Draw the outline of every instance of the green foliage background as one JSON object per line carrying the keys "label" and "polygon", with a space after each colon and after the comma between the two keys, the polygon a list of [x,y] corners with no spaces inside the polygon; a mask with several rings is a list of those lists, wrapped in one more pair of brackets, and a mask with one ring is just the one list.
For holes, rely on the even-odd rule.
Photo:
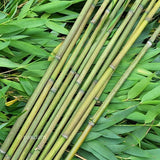
{"label": "green foliage background", "polygon": [[[22,110],[50,63],[48,57],[54,58],[54,54],[50,54],[56,46],[61,43],[69,31],[84,3],[83,0],[70,0],[66,1],[60,0],[3,0],[0,3],[1,12],[0,10],[0,142],[3,142],[15,120],[21,115]],[[143,160],[159,160],[160,154],[160,90],[160,42],[158,37],[152,48],[150,48],[146,54],[114,98],[104,114],[100,119],[98,123],[93,129],[85,141],[78,153],[82,157],[88,160],[115,160],[120,159]],[[104,91],[99,101],[89,116],[94,114],[123,73],[123,72],[142,48],[150,35],[154,30],[158,24],[158,13],[144,31],[129,51],[123,60]],[[87,120],[72,143],[73,145],[87,123]],[[74,159],[80,159],[76,157]]]}

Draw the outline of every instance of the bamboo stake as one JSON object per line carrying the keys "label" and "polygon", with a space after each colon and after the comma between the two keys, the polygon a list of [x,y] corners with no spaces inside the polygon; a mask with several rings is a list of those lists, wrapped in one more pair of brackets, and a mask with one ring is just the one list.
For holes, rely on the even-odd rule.
{"label": "bamboo stake", "polygon": [[[64,127],[60,125],[63,124],[64,125],[66,121],[70,115],[70,109],[69,112],[67,111],[69,114],[67,115],[67,119],[65,118],[64,120],[64,117],[58,127],[59,128],[60,128]],[[52,139],[55,139],[56,134],[53,135],[54,138]],[[60,114],[62,111],[63,110],[60,110]],[[58,115],[57,115],[58,117],[60,116]],[[117,35],[117,34],[116,33],[116,35]],[[66,103],[65,102],[65,104],[66,104]],[[66,118],[66,115],[65,116]],[[54,122],[55,122],[55,121],[54,120]],[[55,126],[55,123],[54,124]]]}
{"label": "bamboo stake", "polygon": [[[62,119],[62,120],[58,126],[58,127],[55,131],[53,135],[50,139],[50,140],[47,144],[47,145],[43,151],[40,156],[41,159],[43,159],[45,155],[51,147],[54,142],[58,136],[60,132],[65,124],[66,120]],[[57,113],[57,117],[60,118],[60,115],[58,114]],[[59,112],[61,115],[62,112],[62,110],[60,110]],[[55,119],[53,122],[54,122],[54,125],[56,125]],[[80,104],[81,104],[83,100],[82,100]],[[128,5],[126,4],[125,4],[126,6]],[[125,11],[125,8],[124,9]],[[117,20],[118,22],[118,19]]]}
{"label": "bamboo stake", "polygon": [[148,41],[141,51],[136,57],[128,68],[124,73],[120,79],[109,94],[104,102],[100,108],[91,119],[91,120],[85,129],[80,137],[75,144],[72,149],[69,153],[65,160],[71,160],[75,154],[78,150],[81,145],[84,141],[87,136],[92,128],[97,122],[106,109],[112,99],[123,84],[131,73],[136,66],[147,51],[152,45],[152,43],[153,43],[160,32],[160,26],[159,26]]}
{"label": "bamboo stake", "polygon": [[[57,154],[54,158],[54,160],[59,160],[63,154],[66,150],[69,145],[79,130],[80,128],[83,124],[86,119],[93,108],[101,95],[107,84],[111,77],[109,77],[109,78],[102,87],[99,92],[96,96],[92,102],[83,116],[80,121],[71,134],[60,150],[59,150]],[[65,129],[67,127],[66,125]]]}
{"label": "bamboo stake", "polygon": [[[1,147],[0,158],[1,159],[2,159],[4,155],[7,151],[9,147],[13,141],[19,130],[24,121],[32,108],[32,107],[36,101],[38,97],[42,91],[46,83],[50,77],[52,73],[56,67],[56,66],[59,61],[56,59],[54,59],[51,63],[45,74],[38,85],[34,92],[28,101],[23,111],[24,113],[21,117],[20,116],[14,125],[11,130]],[[85,17],[87,12],[89,8],[92,3],[93,0],[88,0],[82,10],[82,11],[77,19],[70,32],[66,38],[64,43],[59,51],[56,56],[57,57],[61,57],[71,41],[77,31],[78,30],[81,23],[83,19],[83,17]]]}
{"label": "bamboo stake", "polygon": [[[87,99],[87,101],[85,101],[77,114],[75,114],[74,119],[68,126],[68,128],[64,131],[62,135],[55,144],[51,150],[48,154],[45,159],[48,160],[52,158],[57,152],[59,149],[63,144],[69,136],[71,133],[73,129],[77,124],[81,117],[84,113],[86,109],[86,107],[90,104],[92,100],[95,96],[99,90],[100,87],[106,80],[114,71],[120,62],[123,57],[124,57],[126,53],[138,37],[146,26],[151,18],[152,18],[155,13],[159,8],[160,2],[160,0],[155,4],[154,8],[153,8],[150,12],[146,18],[137,30],[135,35],[130,37],[128,41],[124,47],[123,47],[121,51],[115,59],[110,66],[103,75],[101,79],[99,81],[94,88],[94,91],[91,92]],[[80,113],[82,114],[79,114]]]}
{"label": "bamboo stake", "polygon": [[[58,119],[59,118],[61,117],[57,115]],[[54,122],[54,127],[56,123],[55,124],[55,119]],[[59,112],[61,114],[62,114],[60,110]],[[50,128],[51,128],[51,127],[50,126]],[[53,129],[53,128],[52,127],[52,129]]]}
{"label": "bamboo stake", "polygon": [[[54,115],[51,116],[54,118]],[[51,117],[49,121],[52,119]],[[53,101],[55,102],[54,99]],[[56,109],[57,109],[57,108],[56,107]]]}
{"label": "bamboo stake", "polygon": [[[94,28],[93,27],[93,21],[95,23],[98,19],[100,15],[103,11],[104,9],[107,5],[109,1],[105,1],[97,13],[94,17],[92,21],[91,22],[89,29],[91,30],[91,27]],[[22,143],[22,144],[19,148],[19,150],[22,150],[20,148],[24,148],[23,147],[25,143]],[[35,122],[33,126],[36,126],[35,123],[38,124],[39,121],[36,120],[38,119],[35,119]],[[97,32],[96,30],[96,34],[94,36],[95,39],[96,35],[97,34],[99,29],[100,29],[100,27],[99,25]],[[103,19],[103,21],[101,21],[102,25],[104,23],[104,18],[108,18],[105,16]],[[61,89],[60,91],[61,95],[63,93]],[[70,65],[67,64],[66,66],[68,67]],[[45,110],[46,109],[42,109],[43,111],[44,112]],[[57,80],[59,84],[60,81]],[[39,113],[42,115],[44,113]],[[39,120],[40,120],[40,117],[42,116],[39,116]],[[16,151],[19,153],[21,151]],[[66,83],[65,86],[67,87]],[[60,99],[60,96],[56,96],[59,97]],[[29,135],[26,136],[29,137]],[[24,141],[27,142],[27,141],[28,140]],[[53,101],[55,102],[54,99]],[[33,132],[33,127],[32,130]],[[26,150],[25,153],[26,155]],[[81,48],[80,46],[79,48]],[[73,55],[75,55],[74,53]],[[72,73],[73,75],[73,72]],[[46,103],[45,104],[46,106]],[[50,112],[49,113],[50,115]],[[15,158],[15,155],[14,156]]]}
{"label": "bamboo stake", "polygon": [[[72,39],[77,35],[76,33],[79,28],[79,26],[81,26],[83,18],[86,17],[87,14],[90,7],[93,2],[93,0],[88,0],[82,10],[80,14],[72,28],[69,34],[66,38],[63,44],[57,54],[56,57],[51,64],[48,69],[46,73],[43,77],[37,88],[28,102],[25,108],[24,107],[24,111],[26,111],[17,121],[13,127],[13,128],[8,136],[6,140],[3,144],[1,148],[1,149],[3,152],[3,154],[6,154],[5,153],[11,144],[12,143],[11,140],[13,141],[13,140],[17,133],[20,127],[23,123],[28,114],[36,100],[40,93],[44,87],[46,82],[52,73],[53,71],[56,67],[60,59],[59,57],[62,57],[65,51],[70,43],[70,42],[73,43]],[[52,83],[50,79],[49,81],[49,85]],[[2,156],[2,159],[4,155],[3,155],[0,155],[0,159]]]}

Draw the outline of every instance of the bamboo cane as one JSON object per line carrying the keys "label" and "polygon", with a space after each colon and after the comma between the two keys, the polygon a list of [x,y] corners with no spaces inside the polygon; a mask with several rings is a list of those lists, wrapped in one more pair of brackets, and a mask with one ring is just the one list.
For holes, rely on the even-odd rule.
{"label": "bamboo cane", "polygon": [[[54,59],[51,63],[45,74],[38,85],[34,92],[27,103],[23,111],[24,113],[21,117],[20,116],[14,125],[11,130],[1,147],[0,158],[1,159],[2,159],[4,155],[7,151],[9,147],[13,141],[19,130],[24,121],[32,108],[32,107],[36,101],[38,97],[42,91],[46,83],[50,77],[52,73],[56,67],[56,66],[59,61],[60,60]],[[88,0],[82,10],[82,11],[74,24],[64,43],[59,51],[56,56],[57,57],[62,57],[66,49],[70,43],[75,34],[79,28],[80,25],[84,17],[85,17],[88,10],[91,5],[93,0]]]}
{"label": "bamboo cane", "polygon": [[[50,140],[47,144],[47,145],[43,151],[40,157],[42,159],[45,157],[43,156],[47,153],[47,149],[48,151],[58,136],[63,127],[63,125],[66,123],[62,120],[58,126],[58,127],[55,131],[53,135],[50,139]],[[61,109],[59,113],[63,112],[62,111]],[[57,124],[55,122],[54,120],[54,124]],[[58,114],[57,117],[60,117]],[[127,4],[126,5],[127,7]]]}
{"label": "bamboo cane", "polygon": [[[67,119],[62,119],[63,126],[65,124],[66,120]],[[52,136],[55,137],[55,135]],[[61,125],[58,126],[60,127]],[[67,112],[68,112],[68,111],[67,110]],[[69,114],[70,114],[70,113],[69,112]],[[68,117],[69,117],[69,116],[68,115]],[[63,127],[61,127],[61,128],[62,128]]]}
{"label": "bamboo cane", "polygon": [[[60,113],[61,113],[61,112],[60,111]],[[58,117],[59,117],[59,116],[58,115]],[[55,121],[54,120],[54,122],[55,122]]]}
{"label": "bamboo cane", "polygon": [[[38,125],[38,122],[36,118],[34,122],[36,123],[33,123],[33,124],[37,123]],[[19,149],[23,147],[21,146],[20,146]],[[97,17],[96,15],[94,19]],[[29,135],[26,136],[29,137]],[[101,11],[102,13],[102,8]],[[58,97],[60,97],[59,95]],[[39,117],[41,117],[40,115]],[[103,21],[104,21],[104,20],[103,19]],[[76,62],[76,64],[77,64],[77,63]],[[54,100],[54,102],[55,102],[55,101]],[[34,126],[35,126],[35,125],[34,124]],[[32,130],[33,130],[33,129],[32,128]],[[34,138],[33,137],[33,139],[34,139]],[[23,144],[24,146],[24,143]],[[25,153],[26,155],[26,152]]]}
{"label": "bamboo cane", "polygon": [[[47,77],[50,77],[53,71],[56,67],[60,59],[60,57],[62,57],[65,51],[70,43],[73,43],[73,41],[71,42],[71,40],[78,34],[75,34],[79,28],[79,26],[81,26],[83,18],[88,14],[88,11],[90,7],[93,2],[93,0],[88,0],[82,10],[80,14],[72,28],[68,36],[67,36],[65,41],[57,54],[55,59],[53,61],[49,67],[47,72],[46,73],[43,77],[40,83],[34,93],[30,100],[28,102],[24,110],[25,111],[26,111],[24,115],[20,117],[16,123],[15,124],[13,128],[13,133],[11,129],[11,133],[8,136],[8,137],[4,143],[1,148],[1,150],[5,152],[5,148],[8,148],[11,143],[11,139],[13,140],[18,130],[23,122],[27,116],[32,107],[35,102],[40,93],[44,87],[45,84],[48,79]],[[49,83],[48,86],[51,86],[52,80],[49,80],[48,83]],[[2,155],[0,155],[1,156],[0,158],[4,156]],[[51,70],[52,68],[52,72]],[[38,92],[39,94],[37,94]],[[4,152],[3,154],[5,154]]]}
{"label": "bamboo cane", "polygon": [[140,26],[137,30],[135,35],[130,37],[129,40],[115,59],[110,66],[103,75],[101,79],[99,81],[94,88],[94,92],[93,90],[88,97],[87,101],[84,102],[82,107],[79,109],[79,113],[83,113],[82,114],[78,114],[78,113],[74,116],[74,120],[69,124],[67,129],[64,131],[62,135],[55,144],[51,150],[48,154],[45,159],[51,159],[56,153],[66,140],[71,133],[71,132],[73,129],[77,124],[81,117],[84,113],[86,109],[86,108],[91,102],[94,97],[97,93],[100,87],[105,81],[113,72],[116,68],[120,62],[121,60],[124,56],[131,46],[135,41],[141,33],[148,23],[149,21],[153,16],[158,9],[159,9],[160,1],[158,1],[155,5],[153,9],[150,12],[147,17]]}
{"label": "bamboo cane", "polygon": [[[136,57],[128,68],[124,73],[120,79],[109,94],[106,99],[102,105],[102,106],[95,114],[91,119],[91,120],[85,129],[80,137],[75,144],[72,149],[67,156],[65,160],[69,160],[72,159],[72,158],[78,150],[81,145],[84,141],[87,136],[92,128],[97,122],[106,109],[108,105],[119,89],[123,84],[131,73],[136,66],[147,51],[152,45],[152,43],[153,43],[160,32],[160,26],[159,26],[148,41],[141,51]],[[94,125],[90,125],[93,121]]]}
{"label": "bamboo cane", "polygon": [[[71,142],[77,133],[80,128],[83,124],[86,119],[93,108],[101,95],[107,84],[111,77],[105,82],[105,83],[102,87],[99,92],[96,96],[92,102],[83,116],[80,121],[71,134],[60,150],[59,150],[57,154],[54,158],[54,160],[58,160],[62,157],[63,153],[64,153]],[[67,127],[66,125],[65,129]]]}

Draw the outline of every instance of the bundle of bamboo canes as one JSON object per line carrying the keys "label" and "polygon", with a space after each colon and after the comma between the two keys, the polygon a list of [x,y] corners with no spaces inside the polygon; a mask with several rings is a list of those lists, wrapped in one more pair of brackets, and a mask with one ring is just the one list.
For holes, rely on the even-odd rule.
{"label": "bundle of bamboo canes", "polygon": [[[136,40],[152,18],[160,6],[160,0],[137,0],[133,3],[129,0],[114,1],[104,0],[102,4],[95,13],[94,11],[98,0],[87,0],[85,5],[65,40],[33,94],[26,105],[22,115],[16,122],[10,132],[0,150],[0,159],[8,160],[9,159],[15,160],[20,159],[20,160],[29,159],[29,160],[42,159],[48,160],[52,159],[59,160],[86,119],[96,103],[103,91],[112,75],[127,52]],[[73,148],[66,158],[68,160],[72,158],[92,128],[98,120],[115,94],[121,86],[155,39],[160,32],[160,28],[159,26],[147,43],[123,75],[122,77],[110,93],[100,108],[90,120],[88,125]],[[121,17],[129,6],[130,9],[123,20],[124,21],[120,21]],[[111,40],[110,38],[111,32],[113,34]],[[98,60],[95,59],[99,56]],[[136,26],[134,24],[138,22]]]}

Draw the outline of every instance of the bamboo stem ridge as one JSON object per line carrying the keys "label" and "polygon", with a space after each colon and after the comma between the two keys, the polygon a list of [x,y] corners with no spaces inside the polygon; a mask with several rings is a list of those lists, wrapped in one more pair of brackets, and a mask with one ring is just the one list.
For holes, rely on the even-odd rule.
{"label": "bamboo stem ridge", "polygon": [[[111,100],[117,92],[133,70],[144,55],[147,51],[152,45],[152,43],[153,43],[160,32],[160,26],[159,26],[148,41],[141,51],[136,57],[129,67],[128,68],[124,73],[120,79],[112,90],[107,97],[105,101],[100,108],[91,119],[91,120],[85,129],[82,134],[77,141],[70,152],[69,153],[65,159],[66,160],[71,160],[75,154],[78,150],[81,145],[84,141],[87,136],[92,128],[97,122],[106,109]],[[92,124],[94,125],[91,125]]]}
{"label": "bamboo stem ridge", "polygon": [[[38,97],[42,91],[47,82],[55,68],[56,68],[56,64],[58,63],[57,59],[54,59],[51,63],[45,74],[38,85],[31,97],[27,103],[23,111],[24,112],[22,116],[18,118],[18,119],[12,128],[5,141],[2,145],[1,147],[2,153],[0,153],[0,159],[2,159],[4,155],[7,151],[9,147],[13,141],[19,130],[24,121],[32,108],[32,107],[36,101]],[[88,0],[82,10],[79,16],[73,26],[64,43],[61,47],[60,51],[58,52],[57,57],[62,56],[64,52],[68,46],[70,42],[79,28],[80,25],[84,17],[85,17],[88,10],[91,5],[93,0]]]}
{"label": "bamboo stem ridge", "polygon": [[[49,159],[53,158],[53,157],[57,152],[62,144],[64,143],[71,133],[73,129],[77,124],[81,117],[84,113],[94,97],[95,97],[98,92],[100,87],[114,71],[120,62],[121,60],[125,55],[129,49],[141,33],[155,13],[158,10],[160,1],[158,1],[148,15],[137,30],[136,31],[134,36],[131,36],[116,58],[115,59],[110,66],[103,75],[94,88],[94,91],[91,92],[87,99],[87,101],[85,101],[79,110],[80,111],[76,114],[75,115],[72,122],[69,124],[68,125],[67,129],[64,131],[62,135],[57,141],[49,153],[46,157],[46,160]],[[80,113],[82,114],[79,114]]]}

